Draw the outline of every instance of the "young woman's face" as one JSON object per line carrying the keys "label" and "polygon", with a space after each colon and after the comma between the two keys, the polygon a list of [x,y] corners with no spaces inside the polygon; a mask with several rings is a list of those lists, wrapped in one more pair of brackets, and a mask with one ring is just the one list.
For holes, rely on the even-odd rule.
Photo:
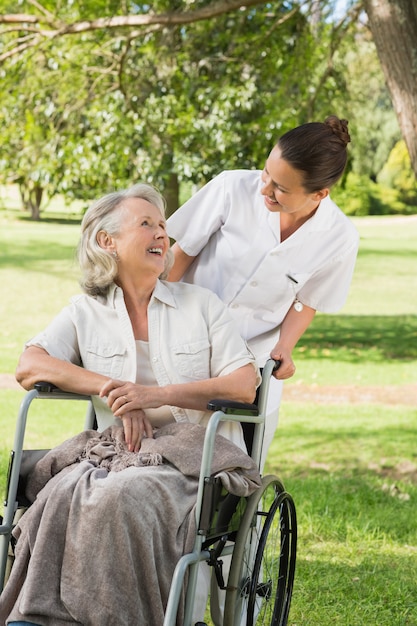
{"label": "young woman's face", "polygon": [[264,197],[265,206],[272,212],[279,212],[301,216],[308,215],[314,211],[318,206],[321,199],[327,195],[328,190],[323,190],[319,192],[307,193],[303,186],[303,173],[289,165],[281,156],[281,151],[276,145],[271,152],[266,162],[262,175],[263,186],[261,192]]}
{"label": "young woman's face", "polygon": [[123,203],[121,228],[118,235],[114,237],[118,258],[119,267],[125,271],[137,272],[142,271],[153,273],[158,276],[164,271],[165,259],[169,245],[169,240],[166,230],[166,222],[158,208],[144,199],[136,198],[127,198]]}

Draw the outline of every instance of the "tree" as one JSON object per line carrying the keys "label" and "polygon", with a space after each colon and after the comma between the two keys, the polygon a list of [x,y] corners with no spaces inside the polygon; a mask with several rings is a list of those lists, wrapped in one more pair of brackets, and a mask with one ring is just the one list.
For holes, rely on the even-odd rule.
{"label": "tree", "polygon": [[[40,160],[32,153],[32,168],[42,163],[42,184],[49,186],[49,193],[61,192],[87,197],[139,177],[160,187],[168,199],[171,210],[177,206],[180,184],[185,181],[199,184],[225,167],[252,167],[261,165],[271,142],[291,126],[349,108],[345,74],[346,62],[338,52],[340,47],[356,46],[351,34],[362,8],[361,2],[351,0],[349,9],[337,23],[331,18],[334,0],[287,1],[268,3],[263,0],[196,0],[192,2],[158,0],[151,5],[128,1],[90,0],[81,4],[45,0],[42,5],[36,0],[21,0],[21,14],[8,13],[8,2],[0,0],[5,9],[0,17],[0,60],[3,64],[3,78],[10,85],[14,74],[14,83],[25,89],[21,76],[30,81],[25,64],[32,63],[35,78],[43,66],[36,61],[39,57],[53,59],[54,68],[48,67],[52,83],[40,98],[31,123],[43,154],[60,157]],[[28,134],[20,132],[19,140],[10,141],[10,146],[24,148],[30,154],[27,144]],[[68,85],[76,85],[77,90],[64,105],[58,93],[68,94]],[[9,106],[3,105],[3,125],[7,126]],[[368,12],[371,28],[376,10]],[[28,178],[39,180],[39,169]],[[32,83],[28,93],[35,90]]]}
{"label": "tree", "polygon": [[414,173],[417,178],[417,29],[417,3],[413,0],[363,0],[375,44],[399,123],[403,137],[408,149]]}
{"label": "tree", "polygon": [[[52,18],[48,12],[47,28],[30,15],[9,16],[21,29],[32,23],[37,24],[33,33],[30,28],[20,50],[12,28],[3,50],[3,56],[9,64],[12,58],[22,59],[20,77],[12,79],[23,91],[34,92],[33,85],[24,82],[26,60],[48,55],[54,90],[52,95],[54,114],[52,121],[58,121],[61,112],[67,123],[60,124],[59,160],[50,174],[57,183],[55,190],[70,193],[82,192],[86,198],[98,185],[103,192],[114,179],[110,174],[101,179],[100,174],[116,173],[120,184],[140,173],[140,178],[152,182],[163,189],[172,210],[177,207],[179,182],[186,180],[199,183],[237,162],[243,167],[259,166],[265,157],[265,127],[273,141],[281,126],[292,126],[299,116],[300,87],[306,79],[306,72],[294,73],[294,58],[307,64],[310,51],[317,46],[301,46],[298,42],[310,40],[308,21],[296,2],[291,12],[285,2],[216,16],[201,23],[194,11],[195,23],[184,13],[172,13],[172,22],[165,26],[165,6],[173,7],[173,3],[161,0],[152,5],[158,16],[138,15],[150,19],[152,25],[138,32],[110,17],[105,23],[111,23],[110,28],[103,28],[103,20],[92,22],[85,13],[78,15],[60,13],[61,25],[65,19],[70,24],[59,37],[50,38]],[[57,94],[68,89],[61,81],[77,85],[77,105],[60,109],[57,103]],[[111,117],[111,132],[104,136],[99,123]],[[38,114],[39,126],[56,136],[54,122],[47,127]],[[83,11],[98,10],[96,2],[83,7]],[[37,61],[32,65],[33,77],[42,65]],[[71,44],[65,44],[67,31],[72,33]],[[214,3],[201,3],[212,11]],[[119,147],[113,136],[120,135]],[[163,26],[153,26],[159,18]],[[109,172],[109,163],[117,166]],[[233,3],[223,3],[229,10]]]}
{"label": "tree", "polygon": [[350,160],[349,169],[361,176],[376,181],[378,174],[386,161],[391,150],[401,137],[399,126],[391,101],[369,28],[360,24],[355,30],[354,37],[344,37],[335,62],[338,68],[339,81],[343,84],[343,100],[340,104],[340,109],[349,120],[352,143],[349,148]]}
{"label": "tree", "polygon": [[69,199],[76,197],[87,199],[95,195],[93,190],[99,187],[105,192],[113,190],[119,179],[124,180],[132,171],[134,164],[130,152],[126,152],[125,146],[129,146],[129,136],[122,134],[127,125],[120,126],[120,119],[123,114],[123,100],[120,95],[104,86],[104,96],[96,100],[97,76],[82,70],[87,47],[79,48],[70,45],[69,41],[61,40],[58,45],[47,45],[34,50],[24,58],[15,59],[2,79],[3,97],[0,103],[0,123],[2,131],[2,150],[0,161],[3,182],[14,182],[19,186],[23,207],[31,212],[32,219],[39,219],[42,201],[62,192]]}

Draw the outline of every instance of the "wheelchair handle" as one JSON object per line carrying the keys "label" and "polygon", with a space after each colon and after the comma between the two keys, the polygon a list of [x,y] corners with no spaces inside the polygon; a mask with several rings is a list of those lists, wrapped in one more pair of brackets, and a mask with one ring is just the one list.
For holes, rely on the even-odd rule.
{"label": "wheelchair handle", "polygon": [[275,364],[272,370],[272,372],[276,372],[279,368],[281,364],[281,360],[277,359],[271,359],[274,360]]}

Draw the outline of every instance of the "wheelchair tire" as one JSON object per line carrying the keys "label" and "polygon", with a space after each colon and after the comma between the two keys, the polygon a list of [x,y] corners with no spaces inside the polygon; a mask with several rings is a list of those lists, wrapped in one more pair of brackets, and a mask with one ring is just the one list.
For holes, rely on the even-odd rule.
{"label": "wheelchair tire", "polygon": [[270,475],[262,478],[262,486],[249,499],[245,513],[239,528],[233,553],[225,600],[224,626],[286,626],[291,600],[295,571],[297,531],[295,506],[291,496],[286,491],[277,477]]}

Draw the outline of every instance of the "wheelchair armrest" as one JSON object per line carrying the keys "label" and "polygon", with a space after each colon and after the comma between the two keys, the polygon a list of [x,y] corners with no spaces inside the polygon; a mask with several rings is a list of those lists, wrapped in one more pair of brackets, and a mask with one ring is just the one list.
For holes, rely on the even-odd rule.
{"label": "wheelchair armrest", "polygon": [[[97,422],[95,416],[95,412],[92,404],[92,400],[91,396],[87,394],[67,391],[61,389],[55,385],[46,381],[39,381],[35,383],[33,391],[38,393],[37,397],[41,399],[62,400],[73,400],[88,401],[89,405],[84,426],[85,429],[97,429]],[[26,411],[27,411],[29,404],[27,404]],[[29,395],[32,392],[28,392]]]}
{"label": "wheelchair armrest", "polygon": [[46,381],[39,381],[34,384],[34,389],[44,398],[48,398],[48,396],[52,398],[63,399],[72,399],[87,400],[91,398],[89,394],[67,391],[63,390],[55,385]]}
{"label": "wheelchair armrest", "polygon": [[258,407],[256,404],[236,402],[230,400],[222,399],[212,399],[207,405],[207,409],[213,411],[221,410],[226,414],[245,415],[254,416],[259,414]]}
{"label": "wheelchair armrest", "polygon": [[[267,378],[280,367],[282,361],[278,360],[268,359],[264,368],[261,369],[262,375],[262,383],[257,392],[255,403],[252,404],[248,403],[235,402],[230,400],[220,399],[212,399],[207,405],[207,409],[213,411],[221,410],[226,414],[236,415],[255,416],[259,416],[259,408],[257,403],[260,398],[259,394],[261,387],[265,387],[265,383]],[[269,389],[267,385],[265,389]]]}
{"label": "wheelchair armrest", "polygon": [[35,383],[34,388],[40,393],[51,393],[57,391],[61,391],[58,387],[51,383],[44,381],[40,381]]}

